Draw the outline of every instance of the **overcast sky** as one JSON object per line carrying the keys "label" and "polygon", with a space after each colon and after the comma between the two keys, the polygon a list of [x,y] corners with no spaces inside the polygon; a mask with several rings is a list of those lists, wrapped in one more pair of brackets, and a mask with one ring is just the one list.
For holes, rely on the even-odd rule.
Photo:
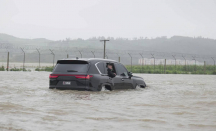
{"label": "overcast sky", "polygon": [[4,33],[23,38],[45,38],[53,40],[64,39],[67,37],[74,38],[84,38],[84,39],[95,36],[99,36],[126,37],[130,38],[143,36],[142,37],[154,38],[160,36],[165,36],[170,37],[175,35],[188,36],[201,36],[216,39],[216,0],[0,0],[0,33]]}

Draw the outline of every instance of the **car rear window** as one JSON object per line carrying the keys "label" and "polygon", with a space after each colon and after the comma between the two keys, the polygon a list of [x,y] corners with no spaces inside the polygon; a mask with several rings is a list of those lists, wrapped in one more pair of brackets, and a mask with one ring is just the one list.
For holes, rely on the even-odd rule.
{"label": "car rear window", "polygon": [[71,72],[86,73],[88,70],[88,62],[84,61],[72,60],[60,60],[62,61],[58,61],[57,64],[54,69],[53,72],[63,72],[63,73],[67,72]]}

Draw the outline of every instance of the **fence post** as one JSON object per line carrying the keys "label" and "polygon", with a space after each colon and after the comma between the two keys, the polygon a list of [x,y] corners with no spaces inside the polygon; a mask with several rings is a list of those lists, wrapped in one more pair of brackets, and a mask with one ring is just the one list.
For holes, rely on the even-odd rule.
{"label": "fence post", "polygon": [[214,72],[215,70],[215,59],[212,57],[211,57],[214,62]]}
{"label": "fence post", "polygon": [[82,55],[81,51],[78,50],[81,56],[82,59]]}
{"label": "fence post", "polygon": [[176,60],[175,55],[172,55],[175,60],[175,72],[176,70]]}
{"label": "fence post", "polygon": [[22,52],[24,53],[23,66],[23,72],[25,67],[25,65],[24,67],[25,61],[25,55],[24,48],[21,48]]}
{"label": "fence post", "polygon": [[131,58],[131,73],[132,71],[132,56],[128,53]]}
{"label": "fence post", "polygon": [[67,55],[66,54],[67,58],[69,58],[68,51],[66,50],[64,51],[68,54]]}
{"label": "fence post", "polygon": [[7,61],[7,71],[9,71],[9,52],[8,50]]}
{"label": "fence post", "polygon": [[206,74],[206,61],[204,61],[204,74]]}
{"label": "fence post", "polygon": [[166,60],[165,58],[164,69],[164,74],[166,74]]}
{"label": "fence post", "polygon": [[195,74],[196,72],[196,57],[195,56],[191,56],[193,57],[193,60],[195,60]]}
{"label": "fence post", "polygon": [[40,68],[40,53],[39,49],[36,48],[37,52],[38,50],[39,58],[39,70]]}
{"label": "fence post", "polygon": [[187,72],[186,59],[182,54],[183,59],[184,57],[185,63],[185,74]]}
{"label": "fence post", "polygon": [[96,51],[91,51],[94,56],[95,59],[95,55],[94,52]]}
{"label": "fence post", "polygon": [[140,52],[139,54],[141,55],[142,59],[142,74],[143,72],[143,56]]}
{"label": "fence post", "polygon": [[53,51],[53,50],[49,49],[50,50],[52,55],[53,55],[53,68],[54,66],[55,55]]}
{"label": "fence post", "polygon": [[152,58],[154,58],[154,74],[155,72],[155,59],[154,54],[150,54],[152,55]]}
{"label": "fence post", "polygon": [[118,55],[118,62],[120,62],[120,56],[117,52],[116,54]]}

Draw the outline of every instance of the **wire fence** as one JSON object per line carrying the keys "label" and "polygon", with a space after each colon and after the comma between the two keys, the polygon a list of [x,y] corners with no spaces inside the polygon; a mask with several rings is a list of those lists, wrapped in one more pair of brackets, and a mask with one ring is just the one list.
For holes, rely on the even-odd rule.
{"label": "wire fence", "polygon": [[[189,73],[210,74],[214,74],[215,70],[215,56],[204,55],[194,54],[184,54],[176,52],[169,52],[171,53],[163,52],[147,51],[142,49],[138,50],[114,50],[106,49],[106,59],[112,59],[120,62],[124,64],[130,71],[138,73]],[[104,52],[103,48],[77,48],[79,47],[69,48],[56,47],[48,48],[42,48],[37,47],[31,48],[5,47],[0,47],[0,64],[9,70],[13,68],[44,68],[48,66],[54,66],[58,59],[69,58],[77,58],[75,57],[84,58],[103,58]]]}

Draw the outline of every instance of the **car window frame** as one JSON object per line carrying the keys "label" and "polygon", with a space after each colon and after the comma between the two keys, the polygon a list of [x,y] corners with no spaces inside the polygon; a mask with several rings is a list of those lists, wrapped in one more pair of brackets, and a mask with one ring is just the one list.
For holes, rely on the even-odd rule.
{"label": "car window frame", "polygon": [[[128,72],[128,71],[123,64],[119,63],[116,63],[115,62],[114,66],[116,65],[115,64],[119,64],[119,65],[123,66],[123,67],[126,71],[127,74]],[[116,70],[117,75],[121,76],[121,75],[116,67],[115,68]],[[124,71],[123,73],[125,73]],[[127,75],[126,74],[126,76],[127,76]]]}
{"label": "car window frame", "polygon": [[[100,74],[106,74],[106,70],[105,63],[100,61],[95,63],[95,67],[96,67],[99,73]],[[102,73],[98,66],[96,66],[100,63],[102,63],[104,68],[104,72],[103,70],[104,73]]]}

